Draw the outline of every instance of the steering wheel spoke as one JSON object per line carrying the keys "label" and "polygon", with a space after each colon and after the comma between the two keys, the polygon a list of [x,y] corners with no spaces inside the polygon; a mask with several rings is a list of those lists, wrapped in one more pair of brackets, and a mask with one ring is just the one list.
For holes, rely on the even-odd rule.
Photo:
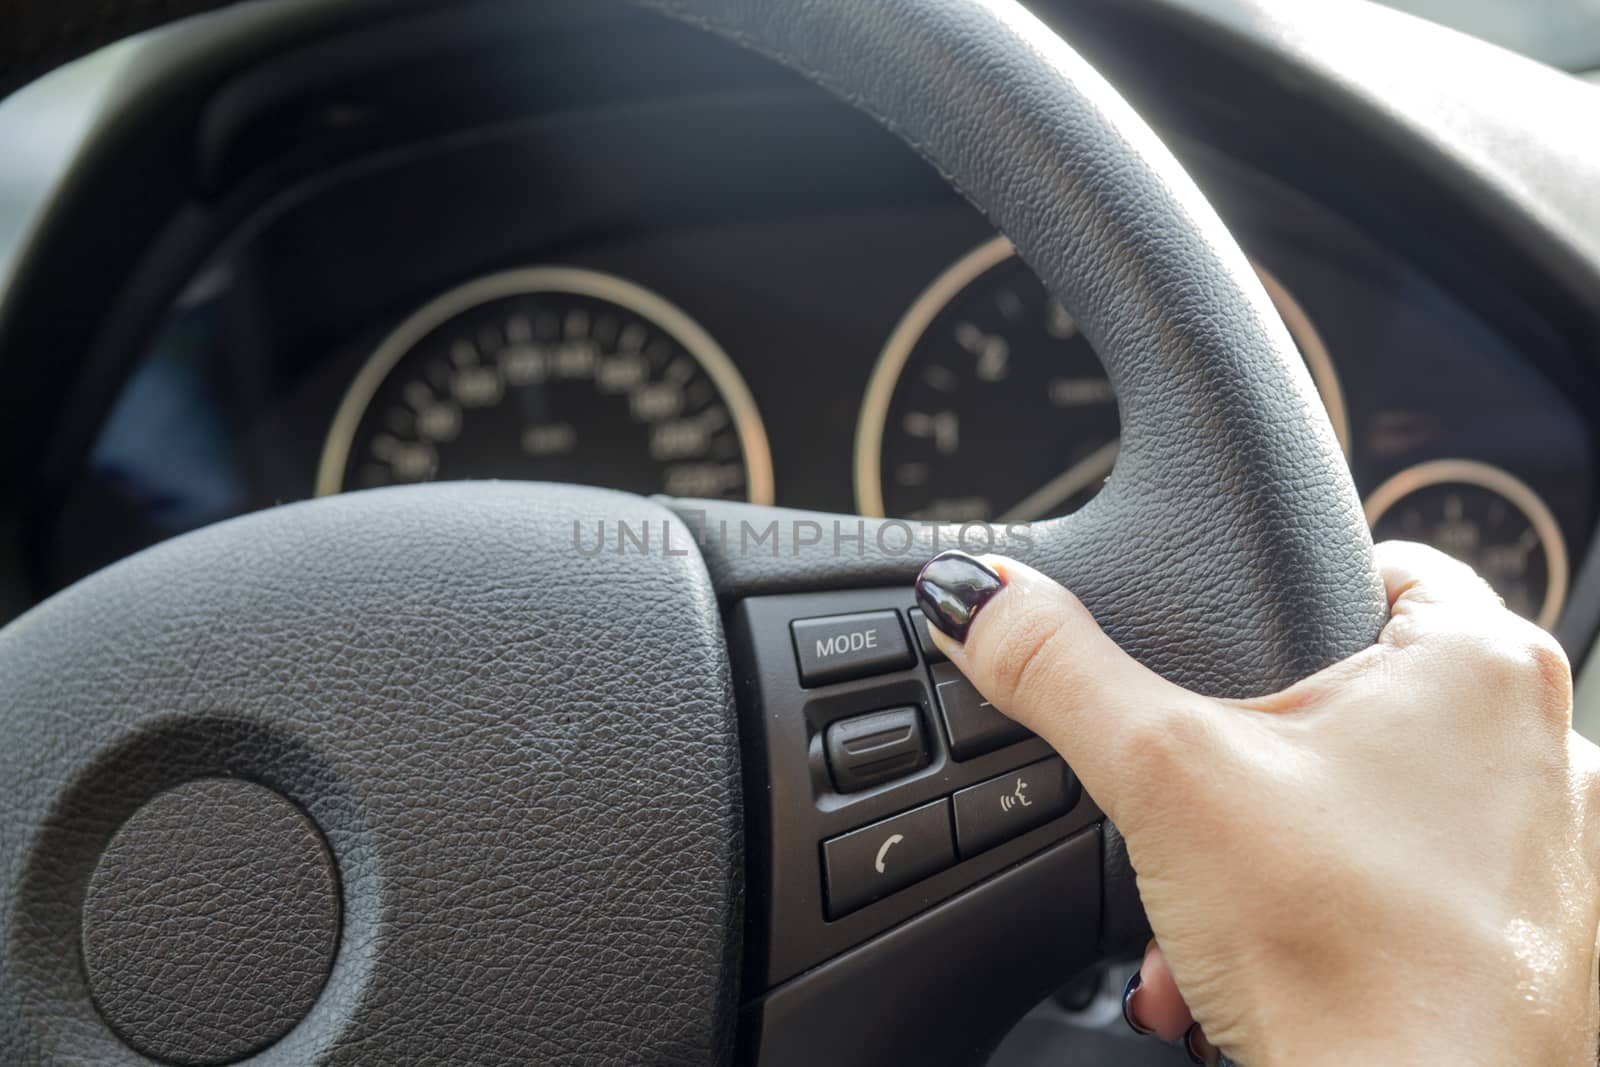
{"label": "steering wheel spoke", "polygon": [[[760,1037],[760,1063],[875,1064],[889,1055],[948,1059],[953,1047],[987,1048],[1017,1016],[1096,958],[1100,932],[1100,813],[1047,745],[1009,723],[920,636],[908,586],[758,597],[741,600],[727,622],[739,698],[748,834],[746,1016]],[[953,972],[984,976],[980,981],[951,981]]]}

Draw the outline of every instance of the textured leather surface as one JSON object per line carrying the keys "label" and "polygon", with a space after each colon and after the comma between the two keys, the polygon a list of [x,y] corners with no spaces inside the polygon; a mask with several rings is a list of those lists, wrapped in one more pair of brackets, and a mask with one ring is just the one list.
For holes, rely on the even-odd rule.
{"label": "textured leather surface", "polygon": [[82,935],[84,970],[97,1009],[126,1042],[155,1059],[183,1065],[226,1064],[277,1041],[302,1019],[325,984],[339,935],[338,879],[325,841],[303,812],[266,787],[242,780],[210,778],[175,787],[141,808],[116,833],[96,866],[85,898]]}
{"label": "textured leather surface", "polygon": [[[1308,375],[1244,257],[1176,161],[1100,77],[1019,7],[948,0],[659,0],[645,3],[774,55],[883,121],[916,148],[1006,233],[1077,320],[1106,363],[1122,405],[1123,449],[1110,485],[1089,507],[1068,519],[1037,525],[1000,547],[1067,582],[1130,651],[1174,679],[1219,695],[1276,689],[1371,642],[1381,624],[1383,604],[1359,502]],[[744,554],[709,541],[706,552],[721,595],[907,580],[932,548],[925,531],[910,544],[873,523],[865,540],[841,548],[825,536],[811,545],[780,527],[776,553]],[[573,1046],[570,1028],[516,1027],[494,1013],[472,1036],[491,1059],[512,1054],[508,1037],[526,1037],[545,1063]],[[480,883],[451,884],[451,865],[426,864],[406,884],[430,902]],[[652,650],[571,645],[573,655],[610,655],[613,684]],[[658,1014],[691,999],[687,980],[678,999],[664,991],[647,1030],[661,1048]],[[390,665],[416,687],[460,679],[427,671]],[[371,1028],[376,1012],[348,1018],[366,1041],[397,1031]],[[433,1041],[453,1029],[409,1002]],[[611,618],[618,609],[589,595],[573,604]],[[718,508],[713,515],[744,515],[765,526],[774,516]],[[21,988],[34,996],[50,984],[27,973]],[[585,1032],[614,1040],[619,1024],[614,1020]],[[65,844],[49,841],[29,854],[52,858]],[[437,1012],[445,1019],[466,1019],[449,999]],[[340,834],[304,800],[328,832],[337,854]],[[397,938],[422,936],[397,921],[388,930]],[[710,976],[712,959],[702,957],[686,969]],[[343,955],[324,1003],[337,998]],[[46,907],[38,897],[22,897],[24,913]],[[695,805],[653,819],[689,818]],[[317,613],[277,623],[315,625]],[[715,1037],[699,1031],[680,1050]],[[34,827],[41,812],[31,811],[18,824]]]}
{"label": "textured leather surface", "polygon": [[[780,59],[874,116],[918,150],[1006,234],[1077,321],[1106,366],[1119,400],[1123,441],[1113,477],[1087,508],[974,547],[1021,557],[1071,587],[1129,652],[1175,681],[1214,695],[1245,696],[1279,689],[1372,643],[1387,615],[1366,522],[1342,454],[1301,359],[1241,251],[1176,160],[1101,77],[1021,8],[928,0],[823,0],[767,5],[736,0],[659,0],[659,6]],[[777,516],[734,505],[682,501],[677,507],[703,535],[705,556],[721,596],[910,581],[922,559],[960,540],[960,531],[793,513]],[[1125,848],[1109,846],[1104,853],[1105,948],[1125,947],[1144,922]],[[741,531],[746,520],[765,530],[777,518],[772,551],[750,552]]]}
{"label": "textured leather surface", "polygon": [[[1122,407],[1123,446],[1110,484],[1086,509],[1066,519],[1037,525],[1006,548],[1070,585],[1129,651],[1176,680],[1217,695],[1244,695],[1279,688],[1372,642],[1383,620],[1383,602],[1358,497],[1303,363],[1241,252],[1178,163],[1112,89],[1066,46],[1018,8],[955,2],[819,0],[796,4],[664,0],[662,6],[781,57],[885,122],[919,150],[1006,233],[1077,320],[1107,365]],[[722,551],[716,538],[706,552],[720,591],[737,593],[908,580],[933,546],[927,538],[901,554],[906,537],[869,523],[864,549],[801,533],[768,552]],[[705,506],[713,515],[738,515],[739,508]]]}
{"label": "textured leather surface", "polygon": [[86,882],[113,831],[155,794],[198,776],[231,775],[261,781],[304,809],[323,832],[340,870],[344,921],[330,980],[306,1020],[253,1064],[710,1064],[724,1061],[731,1035],[743,857],[731,686],[714,595],[697,555],[605,555],[574,561],[574,523],[650,523],[657,540],[671,513],[641,498],[578,487],[477,484],[381,491],[291,505],[212,527],[132,557],[63,592],[0,632],[0,733],[0,1064],[147,1063],[120,1043],[98,1018],[80,972],[77,927]]}

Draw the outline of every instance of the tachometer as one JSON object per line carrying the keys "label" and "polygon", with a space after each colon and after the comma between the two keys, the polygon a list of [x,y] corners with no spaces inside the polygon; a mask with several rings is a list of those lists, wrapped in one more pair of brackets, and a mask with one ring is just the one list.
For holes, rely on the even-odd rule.
{"label": "tachometer", "polygon": [[536,267],[482,277],[440,296],[410,316],[386,338],[355,377],[334,418],[319,468],[317,493],[444,479],[499,478],[580,482],[636,492],[773,502],[772,465],[766,435],[750,394],[732,362],[706,331],[666,299],[622,278],[572,267]]}
{"label": "tachometer", "polygon": [[[1077,325],[1003,237],[987,241],[951,266],[918,298],[896,327],[871,377],[857,430],[855,469],[858,508],[866,514],[953,521],[981,520],[1023,522],[1071,512],[1095,495],[1112,469],[1118,448],[1119,422],[1115,396],[1099,361]],[[1340,385],[1326,350],[1306,314],[1280,284],[1261,271],[1263,282],[1304,356],[1342,444],[1348,449],[1348,428]]]}
{"label": "tachometer", "polygon": [[1407,469],[1380,485],[1365,502],[1366,513],[1376,540],[1398,539],[1425,542],[1472,566],[1501,595],[1508,607],[1549,630],[1557,622],[1568,592],[1569,564],[1565,541],[1555,517],[1543,499],[1524,482],[1500,468],[1470,460],[1448,459],[1429,462]]}

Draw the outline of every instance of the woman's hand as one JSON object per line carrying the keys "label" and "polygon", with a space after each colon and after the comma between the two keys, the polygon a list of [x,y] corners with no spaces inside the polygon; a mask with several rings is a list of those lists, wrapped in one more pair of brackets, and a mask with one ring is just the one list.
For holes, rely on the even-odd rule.
{"label": "woman's hand", "polygon": [[1565,655],[1550,636],[1516,617],[1471,570],[1424,546],[1390,543],[1377,549],[1392,614],[1377,645],[1276,695],[1241,701],[1206,698],[1173,685],[1137,663],[1104,634],[1077,598],[1043,575],[1010,560],[947,554],[930,563],[918,580],[918,599],[940,630],[939,645],[989,700],[1057,748],[1126,838],[1142,898],[1172,977],[1208,1039],[1246,1067],[1356,1063],[1593,1065],[1596,1061],[1597,930],[1600,926],[1600,750],[1571,731],[1571,674]]}

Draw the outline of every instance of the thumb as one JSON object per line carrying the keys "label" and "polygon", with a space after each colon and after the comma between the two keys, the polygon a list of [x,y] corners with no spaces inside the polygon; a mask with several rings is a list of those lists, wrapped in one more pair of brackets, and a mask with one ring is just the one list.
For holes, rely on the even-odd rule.
{"label": "thumb", "polygon": [[1210,700],[1170,683],[1129,656],[1101,628],[1079,600],[1055,581],[1018,562],[999,556],[976,557],[952,550],[933,558],[918,575],[914,596],[932,625],[935,641],[991,704],[1043,738],[1065,758],[1103,809],[1115,819],[1120,782],[1157,752],[1173,752],[1175,741],[1187,749],[1185,759],[1198,755],[1187,742],[1210,730],[1184,730],[1185,724],[1205,726]]}

